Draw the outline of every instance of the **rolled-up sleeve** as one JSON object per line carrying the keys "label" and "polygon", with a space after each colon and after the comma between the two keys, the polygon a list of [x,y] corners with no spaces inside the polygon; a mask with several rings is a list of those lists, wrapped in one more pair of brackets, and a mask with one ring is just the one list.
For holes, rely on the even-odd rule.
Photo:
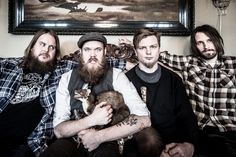
{"label": "rolled-up sleeve", "polygon": [[140,97],[136,89],[133,84],[129,80],[126,76],[121,70],[114,68],[113,73],[113,84],[114,90],[118,91],[119,92],[123,94],[124,100],[130,111],[130,113],[135,115],[142,116],[150,116],[150,113],[146,105],[142,99]]}
{"label": "rolled-up sleeve", "polygon": [[70,95],[68,90],[68,86],[70,78],[72,71],[72,70],[62,75],[61,79],[59,83],[59,85],[56,91],[56,104],[54,110],[53,123],[53,127],[54,127],[60,123],[66,121],[70,119],[71,112],[70,111]]}

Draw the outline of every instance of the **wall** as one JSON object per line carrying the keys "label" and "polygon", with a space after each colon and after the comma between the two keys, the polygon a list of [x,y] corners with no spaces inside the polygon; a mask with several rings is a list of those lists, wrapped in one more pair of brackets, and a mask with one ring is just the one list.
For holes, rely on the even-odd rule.
{"label": "wall", "polygon": [[[13,35],[8,32],[8,0],[1,0],[0,3],[0,44],[1,48],[0,53],[0,57],[11,57],[22,56],[26,47],[30,41],[33,35]],[[235,55],[236,47],[235,48],[236,34],[236,21],[234,16],[236,15],[236,0],[231,0],[230,5],[227,10],[227,15],[223,17],[222,37],[224,38],[225,46],[225,51],[227,55]],[[216,9],[212,4],[212,0],[195,0],[195,24],[196,26],[204,24],[209,24],[215,26],[217,25],[218,14]],[[181,37],[163,36],[161,43],[161,49],[170,51],[171,53],[182,54],[189,54],[189,37]],[[63,54],[73,53],[77,48],[76,42],[77,42],[80,36],[70,35],[71,36],[61,35],[59,36],[61,43],[61,47]],[[116,44],[119,38],[127,38],[132,40],[132,36],[107,36],[108,42]]]}

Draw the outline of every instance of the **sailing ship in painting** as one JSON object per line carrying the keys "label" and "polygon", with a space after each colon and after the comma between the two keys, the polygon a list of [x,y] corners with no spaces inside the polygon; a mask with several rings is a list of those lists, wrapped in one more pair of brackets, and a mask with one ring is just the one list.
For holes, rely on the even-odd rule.
{"label": "sailing ship in painting", "polygon": [[178,21],[178,15],[179,11],[178,8],[179,0],[25,0],[24,4],[24,8],[25,20],[69,20],[92,21],[97,21],[101,20],[106,21],[112,20],[117,21]]}

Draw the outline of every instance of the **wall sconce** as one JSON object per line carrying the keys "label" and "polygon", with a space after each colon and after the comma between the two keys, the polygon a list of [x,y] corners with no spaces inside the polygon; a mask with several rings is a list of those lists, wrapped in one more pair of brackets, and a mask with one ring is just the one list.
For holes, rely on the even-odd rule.
{"label": "wall sconce", "polygon": [[230,3],[230,0],[212,0],[214,7],[217,8],[218,12],[218,18],[217,27],[219,31],[220,35],[221,34],[222,22],[222,16],[227,14],[227,10],[226,10]]}
{"label": "wall sconce", "polygon": [[212,0],[214,6],[220,11],[221,15],[226,15],[226,13],[227,15],[226,10],[230,3],[230,0]]}

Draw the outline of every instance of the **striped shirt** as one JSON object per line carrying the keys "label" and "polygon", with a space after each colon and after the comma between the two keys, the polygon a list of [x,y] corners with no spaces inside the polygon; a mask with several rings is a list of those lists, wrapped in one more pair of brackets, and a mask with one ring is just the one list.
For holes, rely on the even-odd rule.
{"label": "striped shirt", "polygon": [[199,57],[190,56],[184,56],[170,55],[167,51],[160,53],[159,61],[165,65],[171,68],[177,72],[181,75],[185,84],[186,90],[192,105],[193,109],[198,120],[198,124],[201,130],[206,126],[218,127],[219,131],[223,132],[228,131],[236,131],[236,57],[228,56],[223,56],[222,59],[217,61],[216,66],[212,67]]}

